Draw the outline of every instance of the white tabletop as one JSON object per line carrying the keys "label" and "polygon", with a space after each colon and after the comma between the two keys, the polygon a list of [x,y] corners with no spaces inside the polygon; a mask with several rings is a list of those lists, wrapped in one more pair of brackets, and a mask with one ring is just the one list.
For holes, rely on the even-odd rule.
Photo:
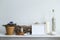
{"label": "white tabletop", "polygon": [[0,35],[0,37],[60,37],[60,35]]}

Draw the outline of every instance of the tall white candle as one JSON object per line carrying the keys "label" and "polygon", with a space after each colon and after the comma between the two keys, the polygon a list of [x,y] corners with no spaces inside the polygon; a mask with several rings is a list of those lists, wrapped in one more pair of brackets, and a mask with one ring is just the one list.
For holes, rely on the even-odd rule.
{"label": "tall white candle", "polygon": [[50,22],[47,21],[46,24],[46,33],[50,33],[51,32],[50,27]]}

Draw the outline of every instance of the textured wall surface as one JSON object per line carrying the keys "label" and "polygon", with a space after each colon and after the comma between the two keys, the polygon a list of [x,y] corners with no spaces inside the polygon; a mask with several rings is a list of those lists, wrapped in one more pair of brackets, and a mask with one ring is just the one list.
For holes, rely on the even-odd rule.
{"label": "textured wall surface", "polygon": [[60,38],[59,37],[53,38],[49,37],[51,38],[2,38],[4,37],[0,38],[0,40],[60,40]]}
{"label": "textured wall surface", "polygon": [[[0,0],[0,29],[1,31],[0,32],[4,33],[5,31],[5,30],[3,26],[2,28],[2,25],[5,24],[10,21],[13,21],[18,24],[31,24],[37,21],[39,22],[43,22],[48,20],[48,21],[52,19],[50,18],[52,14],[51,10],[54,9],[55,9],[56,25],[56,30],[59,34],[60,32],[60,17],[59,19],[60,15],[60,0]],[[3,31],[2,29],[3,29],[4,29]]]}

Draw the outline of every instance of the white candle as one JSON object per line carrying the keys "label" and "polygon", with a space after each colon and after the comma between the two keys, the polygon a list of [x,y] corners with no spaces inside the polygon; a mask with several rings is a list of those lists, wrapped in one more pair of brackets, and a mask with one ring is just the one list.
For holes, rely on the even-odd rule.
{"label": "white candle", "polygon": [[21,27],[21,32],[23,32],[23,27]]}
{"label": "white candle", "polygon": [[46,24],[46,33],[50,33],[50,22],[47,21]]}

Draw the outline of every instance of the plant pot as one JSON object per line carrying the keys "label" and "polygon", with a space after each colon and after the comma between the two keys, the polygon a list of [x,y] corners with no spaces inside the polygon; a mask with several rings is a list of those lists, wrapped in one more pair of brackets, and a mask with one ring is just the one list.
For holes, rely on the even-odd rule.
{"label": "plant pot", "polygon": [[24,35],[24,32],[18,32],[20,33],[16,33],[16,35]]}
{"label": "plant pot", "polygon": [[6,28],[6,35],[13,35],[14,33],[14,31],[15,27],[13,26],[11,27],[9,26],[4,28]]}
{"label": "plant pot", "polygon": [[6,35],[13,35],[14,33],[15,28],[16,24],[11,21],[7,24],[6,25],[2,25],[6,28]]}

